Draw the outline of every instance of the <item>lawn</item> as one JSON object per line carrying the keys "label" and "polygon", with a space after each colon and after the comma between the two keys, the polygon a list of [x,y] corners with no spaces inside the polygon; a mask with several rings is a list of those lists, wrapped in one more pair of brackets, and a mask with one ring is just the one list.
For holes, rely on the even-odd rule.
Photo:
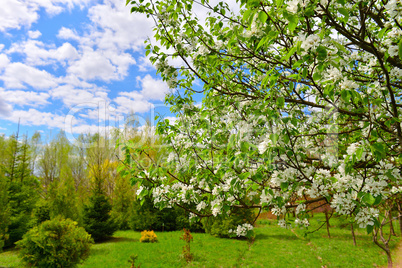
{"label": "lawn", "polygon": [[[259,221],[259,225],[255,230],[256,235],[253,243],[243,240],[215,238],[207,234],[193,233],[194,240],[191,244],[191,250],[195,256],[194,262],[187,265],[181,257],[183,242],[179,238],[183,232],[156,232],[159,242],[151,244],[139,243],[140,233],[131,231],[118,231],[111,240],[93,245],[90,257],[79,267],[85,268],[94,267],[130,267],[128,261],[130,254],[138,254],[136,265],[140,264],[142,268],[149,267],[294,267],[376,267],[386,266],[387,261],[386,256],[372,241],[371,236],[366,234],[364,230],[356,229],[357,241],[357,247],[354,246],[350,233],[349,226],[342,226],[342,222],[332,218],[330,227],[331,239],[328,238],[325,228],[304,237],[303,230],[291,229],[284,229],[277,226],[274,221],[268,220]],[[19,267],[18,250],[10,250],[0,254],[0,267]],[[322,217],[314,217],[311,221],[312,225],[311,230],[322,221]],[[391,245],[393,249],[397,244],[400,237],[393,237]]]}

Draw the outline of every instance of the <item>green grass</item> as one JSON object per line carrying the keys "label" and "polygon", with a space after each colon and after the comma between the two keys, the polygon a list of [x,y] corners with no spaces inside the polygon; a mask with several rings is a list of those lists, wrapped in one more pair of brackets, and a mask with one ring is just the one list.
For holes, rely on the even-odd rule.
{"label": "green grass", "polygon": [[[387,260],[385,254],[372,241],[371,236],[366,234],[364,230],[356,228],[357,242],[357,247],[354,246],[350,233],[350,226],[343,227],[342,222],[336,219],[331,219],[331,238],[328,239],[325,228],[311,234],[305,239],[303,235],[303,230],[291,230],[278,227],[274,221],[267,220],[261,221],[259,227],[255,229],[256,237],[252,244],[245,240],[227,239],[219,239],[206,234],[193,233],[194,240],[191,244],[191,250],[195,256],[194,262],[187,265],[181,257],[182,248],[185,243],[179,238],[183,232],[156,232],[159,242],[151,244],[139,243],[140,233],[131,231],[122,231],[116,232],[113,238],[109,241],[92,246],[91,256],[79,267],[85,268],[96,267],[130,267],[128,261],[130,254],[138,254],[137,265],[141,264],[141,268],[152,267],[309,267],[377,267],[386,266]],[[16,249],[0,254],[0,267],[19,267],[19,262]],[[316,216],[311,220],[312,227],[319,225],[323,218]],[[395,248],[400,237],[392,237],[391,247]]]}

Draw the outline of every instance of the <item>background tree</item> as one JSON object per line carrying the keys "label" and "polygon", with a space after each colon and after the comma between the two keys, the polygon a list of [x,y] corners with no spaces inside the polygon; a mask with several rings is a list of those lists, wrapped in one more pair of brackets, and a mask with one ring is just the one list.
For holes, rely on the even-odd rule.
{"label": "background tree", "polygon": [[91,195],[89,198],[89,203],[84,207],[83,218],[84,227],[91,236],[96,241],[104,240],[110,236],[116,231],[118,226],[111,214],[112,207],[109,196],[112,196],[114,185],[114,181],[115,177],[113,177],[114,172],[110,171],[116,166],[113,163],[114,156],[113,155],[114,147],[108,138],[102,137],[98,134],[88,137],[91,144],[88,148],[86,154],[87,167],[91,188]]}
{"label": "background tree", "polygon": [[30,157],[29,146],[25,137],[22,142],[17,135],[8,137],[3,144],[2,150],[4,154],[3,162],[1,167],[3,175],[1,178],[3,181],[3,185],[7,186],[7,194],[8,198],[6,212],[8,209],[9,220],[8,231],[8,238],[5,242],[6,247],[12,246],[17,241],[21,239],[23,235],[28,231],[31,218],[31,214],[38,198],[39,188],[39,182],[32,174],[31,170],[29,169],[30,161]]}
{"label": "background tree", "polygon": [[89,203],[85,206],[83,214],[83,225],[85,229],[92,237],[96,241],[101,241],[106,239],[114,233],[117,229],[117,225],[113,218],[112,218],[110,214],[112,207],[109,200],[105,193],[98,189],[93,191],[92,195],[90,196]]}
{"label": "background tree", "polygon": [[0,171],[0,251],[1,251],[5,243],[5,242],[8,238],[8,227],[10,223],[9,221],[10,217],[10,213],[8,205],[8,186],[7,181],[2,173],[1,169]]}

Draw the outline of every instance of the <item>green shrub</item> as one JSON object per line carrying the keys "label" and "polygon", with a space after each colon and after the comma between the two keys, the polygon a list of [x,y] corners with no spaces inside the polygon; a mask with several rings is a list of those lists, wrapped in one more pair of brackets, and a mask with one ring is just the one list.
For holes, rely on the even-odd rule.
{"label": "green shrub", "polygon": [[189,214],[190,213],[179,207],[159,209],[154,207],[152,200],[148,197],[144,197],[145,199],[142,205],[140,199],[133,202],[132,210],[131,215],[129,222],[130,228],[135,231],[147,230],[164,231],[170,231],[181,230],[184,228],[188,229],[193,232],[202,232],[203,228],[201,223],[196,223],[190,224],[189,219]]}
{"label": "green shrub", "polygon": [[39,225],[43,222],[51,219],[50,216],[50,209],[49,205],[46,200],[41,199],[41,200],[38,201],[33,211],[32,219],[31,220],[30,226],[35,226]]}
{"label": "green shrub", "polygon": [[61,267],[65,268],[70,267],[74,267],[80,262],[89,256],[90,247],[93,242],[91,237],[82,227],[78,227],[76,222],[69,219],[64,219],[60,217],[54,218],[56,219],[46,221],[39,225],[34,227],[23,236],[23,239],[16,243],[20,249],[19,253],[23,261],[27,266],[36,267],[52,267]]}
{"label": "green shrub", "polygon": [[23,236],[30,228],[30,223],[32,219],[32,213],[38,198],[38,182],[36,178],[29,176],[24,178],[24,182],[18,181],[16,180],[9,183],[8,194],[8,206],[10,218],[9,219],[8,233],[9,237],[5,242],[5,247],[10,247],[12,246],[23,237]]}
{"label": "green shrub", "polygon": [[252,210],[248,209],[237,209],[235,208],[229,216],[219,215],[216,217],[210,217],[202,219],[202,223],[206,232],[214,236],[221,237],[231,237],[234,235],[230,233],[229,234],[229,230],[233,230],[237,229],[237,226],[246,223],[252,223],[255,218],[255,214]]}

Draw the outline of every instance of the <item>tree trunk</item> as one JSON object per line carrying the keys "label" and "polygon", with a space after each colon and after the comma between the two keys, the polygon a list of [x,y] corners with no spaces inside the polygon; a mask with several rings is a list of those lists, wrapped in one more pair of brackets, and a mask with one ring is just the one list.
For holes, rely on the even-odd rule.
{"label": "tree trunk", "polygon": [[325,212],[326,224],[327,231],[328,237],[328,238],[332,237],[330,235],[329,227],[330,227],[329,221],[328,212],[327,210],[323,211]]}
{"label": "tree trunk", "polygon": [[386,252],[388,261],[388,268],[392,268],[393,266],[393,264],[391,254],[389,248],[388,249]]}
{"label": "tree trunk", "polygon": [[393,226],[392,211],[389,213],[390,230],[391,235],[396,236],[396,234]]}
{"label": "tree trunk", "polygon": [[353,223],[351,223],[351,229],[353,240],[354,246],[357,246],[355,234],[354,229]]}
{"label": "tree trunk", "polygon": [[399,216],[398,214],[399,218],[399,225],[401,236],[402,234],[402,209],[401,204],[398,200],[397,202],[398,210]]}

